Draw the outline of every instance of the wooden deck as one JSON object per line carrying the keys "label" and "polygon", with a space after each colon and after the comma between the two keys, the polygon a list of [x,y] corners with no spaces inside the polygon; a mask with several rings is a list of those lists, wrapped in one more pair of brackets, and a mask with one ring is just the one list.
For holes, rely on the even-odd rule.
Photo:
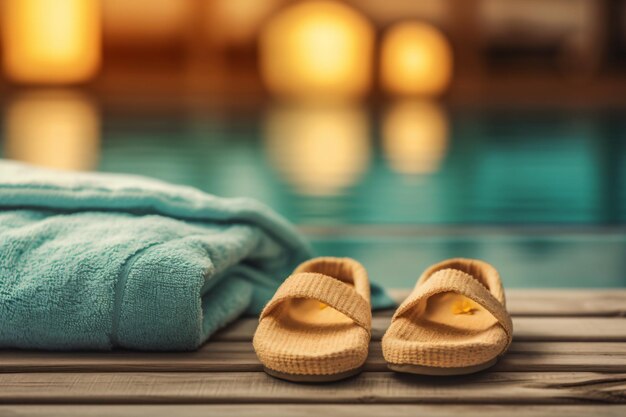
{"label": "wooden deck", "polygon": [[[263,373],[250,343],[256,323],[254,318],[243,318],[218,334],[199,351],[190,353],[148,353],[121,351],[106,353],[84,352],[54,353],[23,351],[0,351],[0,416],[38,415],[43,416],[206,416],[210,415],[291,416],[357,415],[361,416],[422,415],[463,417],[469,415],[498,416],[510,413],[527,416],[564,415],[571,417],[595,415],[626,416],[626,290],[574,291],[508,290],[508,298],[515,329],[514,341],[509,351],[494,368],[479,374],[461,377],[423,377],[396,374],[387,370],[381,352],[380,339],[390,321],[391,311],[376,313],[373,322],[373,338],[365,372],[356,377],[337,383],[312,385],[291,383],[274,379]],[[396,291],[395,296],[402,298],[407,292]]]}

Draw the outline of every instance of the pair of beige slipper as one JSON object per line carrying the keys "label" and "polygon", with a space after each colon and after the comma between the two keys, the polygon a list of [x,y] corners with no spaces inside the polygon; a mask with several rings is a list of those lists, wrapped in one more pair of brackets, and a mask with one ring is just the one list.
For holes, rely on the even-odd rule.
{"label": "pair of beige slipper", "polygon": [[[255,350],[267,373],[276,377],[293,381],[318,382],[339,380],[359,373],[367,358],[371,332],[370,286],[366,269],[354,259],[325,257],[313,259],[300,265],[281,286],[262,312],[253,341]],[[382,339],[383,354],[389,368],[395,371],[429,375],[458,375],[476,372],[492,366],[508,347],[512,339],[512,322],[506,309],[503,287],[496,269],[484,261],[457,258],[444,261],[429,267],[422,275],[410,295],[396,310],[389,328]]]}

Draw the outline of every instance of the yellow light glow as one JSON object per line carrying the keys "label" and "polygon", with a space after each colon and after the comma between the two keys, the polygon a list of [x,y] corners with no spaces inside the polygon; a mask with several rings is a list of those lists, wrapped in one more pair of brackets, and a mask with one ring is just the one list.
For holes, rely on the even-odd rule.
{"label": "yellow light glow", "polygon": [[407,95],[438,95],[445,91],[450,82],[452,74],[452,63],[453,59],[450,44],[441,32],[437,29],[424,23],[411,22],[394,25],[385,35],[382,43],[381,62],[381,80],[383,88],[389,93]]}
{"label": "yellow light glow", "polygon": [[371,84],[371,68],[374,34],[370,23],[362,16],[344,4],[330,1],[307,1],[289,7],[269,21],[262,31],[260,38],[260,56],[261,72],[264,82],[271,92],[281,96],[301,98],[351,98],[360,97],[366,94]]}
{"label": "yellow light glow", "polygon": [[99,116],[93,104],[80,93],[73,91],[37,91],[23,93],[8,103],[5,117],[4,154],[8,158],[57,169],[86,170],[94,168],[97,164],[100,140],[99,127]]}
{"label": "yellow light glow", "polygon": [[2,20],[4,55],[4,68],[8,76],[16,82],[35,83],[70,83],[86,81],[96,73],[100,63],[100,6],[98,0],[4,0],[2,12]]}
{"label": "yellow light glow", "polygon": [[383,121],[383,148],[386,158],[389,162],[392,169],[397,172],[410,175],[418,175],[436,172],[446,154],[448,143],[448,122],[445,112],[437,103],[427,101],[405,100],[394,104],[386,111]]}
{"label": "yellow light glow", "polygon": [[370,148],[367,117],[362,109],[347,105],[328,106],[274,107],[267,116],[265,126],[266,146],[271,162],[289,183],[301,194],[319,196],[336,195],[357,182],[368,166],[370,155]]}

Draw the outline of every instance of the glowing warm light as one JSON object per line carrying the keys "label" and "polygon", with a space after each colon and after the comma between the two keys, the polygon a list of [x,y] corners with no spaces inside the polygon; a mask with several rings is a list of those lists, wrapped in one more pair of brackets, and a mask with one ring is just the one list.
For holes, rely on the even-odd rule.
{"label": "glowing warm light", "polygon": [[452,54],[450,44],[439,30],[427,24],[414,22],[408,22],[394,25],[384,37],[382,44],[381,61],[381,79],[383,88],[390,93],[408,95],[436,95],[442,93],[449,85],[452,74]]}
{"label": "glowing warm light", "polygon": [[406,100],[398,102],[388,109],[384,116],[382,137],[384,153],[393,170],[403,174],[416,175],[432,173],[437,171],[446,153],[448,145],[448,121],[443,109],[434,102]]}
{"label": "glowing warm light", "polygon": [[81,94],[71,91],[38,91],[23,93],[10,102],[6,111],[4,123],[5,129],[4,152],[6,157],[38,165],[61,169],[87,170],[96,167],[99,149],[99,116],[92,103]]}
{"label": "glowing warm light", "polygon": [[308,1],[293,5],[270,20],[260,35],[260,59],[262,76],[268,88],[280,96],[297,97],[352,98],[362,96],[367,93],[371,82],[371,66],[374,36],[370,23],[355,11],[343,4],[330,1]]}
{"label": "glowing warm light", "polygon": [[10,78],[18,82],[47,83],[71,83],[86,81],[95,74],[100,64],[100,6],[98,0],[5,0],[2,11],[2,21],[5,71]]}
{"label": "glowing warm light", "polygon": [[367,118],[362,109],[349,106],[314,107],[309,106],[299,107],[274,107],[267,116],[265,128],[266,145],[271,162],[289,183],[301,194],[321,196],[338,194],[358,181],[363,172],[367,170],[370,154],[370,148]]}

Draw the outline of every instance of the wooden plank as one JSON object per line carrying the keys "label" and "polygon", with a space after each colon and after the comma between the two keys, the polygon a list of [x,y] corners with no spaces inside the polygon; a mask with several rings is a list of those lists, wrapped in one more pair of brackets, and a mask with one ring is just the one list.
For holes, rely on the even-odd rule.
{"label": "wooden plank", "polygon": [[200,417],[218,416],[223,417],[237,416],[260,417],[311,417],[324,416],[351,417],[357,415],[361,417],[429,416],[434,417],[459,417],[468,416],[499,417],[512,414],[518,417],[552,417],[557,416],[580,417],[588,417],[592,415],[601,415],[607,417],[623,417],[626,413],[626,406],[618,405],[526,405],[522,407],[506,405],[483,405],[465,404],[461,405],[393,404],[378,405],[374,404],[284,404],[279,407],[267,404],[239,405],[214,404],[210,405],[199,404],[187,405],[53,405],[10,405],[0,406],[0,415],[16,417],[75,417],[115,417],[119,416],[138,417],[169,417],[173,416]]}
{"label": "wooden plank", "polygon": [[[507,308],[512,316],[562,316],[585,317],[626,317],[626,290],[622,289],[601,290],[595,289],[507,289]],[[399,304],[410,294],[410,289],[392,289],[388,292]],[[382,313],[388,315],[392,314],[393,310]]]}
{"label": "wooden plank", "polygon": [[[0,372],[6,373],[15,372],[137,372],[255,372],[263,370],[250,342],[209,342],[196,352],[172,353],[153,353],[128,351],[100,352],[47,352],[25,351],[0,351]],[[507,353],[492,370],[499,371],[566,371],[589,372],[626,372],[626,343],[542,342],[514,342]],[[387,364],[383,357],[380,342],[372,342],[368,359],[365,366],[366,371],[387,371]]]}
{"label": "wooden plank", "polygon": [[86,372],[94,371],[99,372],[153,371],[161,372],[178,371],[218,371],[227,372],[258,371],[262,370],[254,352],[252,344],[247,342],[208,342],[195,352],[148,352],[126,351],[121,350],[108,352],[51,352],[29,351],[0,351],[0,372]]}
{"label": "wooden plank", "polygon": [[379,372],[366,372],[354,378],[331,384],[296,384],[275,379],[261,372],[239,373],[25,373],[0,375],[0,404],[62,403],[125,403],[228,403],[383,403],[508,404],[563,404],[583,402],[626,404],[626,374],[522,372],[490,372],[452,378],[437,378]]}
{"label": "wooden plank", "polygon": [[[609,318],[587,317],[580,318],[570,317],[513,317],[514,329],[514,339],[520,341],[602,341],[611,342],[626,341],[626,318]],[[212,341],[250,341],[257,326],[257,318],[243,318],[214,335]],[[372,323],[372,340],[380,340],[390,323],[390,317],[382,317],[376,314]]]}

